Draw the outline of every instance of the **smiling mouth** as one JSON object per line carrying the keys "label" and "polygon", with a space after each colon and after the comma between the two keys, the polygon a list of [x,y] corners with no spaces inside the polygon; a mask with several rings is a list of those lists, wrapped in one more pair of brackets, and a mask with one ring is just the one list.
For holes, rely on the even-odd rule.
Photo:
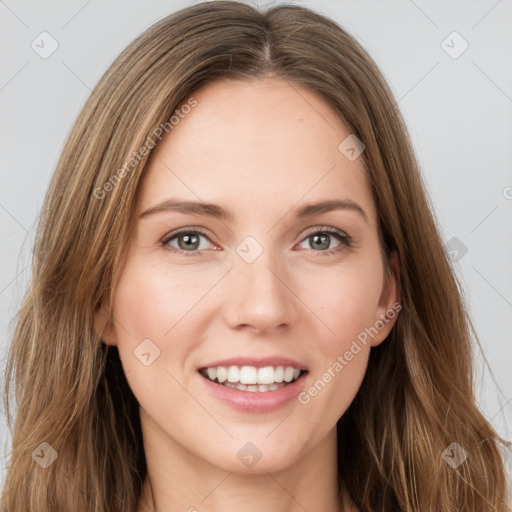
{"label": "smiling mouth", "polygon": [[199,373],[204,377],[212,382],[221,386],[248,392],[265,392],[277,390],[295,382],[304,375],[308,371],[288,366],[270,366],[259,368],[251,366],[231,366],[227,367],[223,366],[198,369]]}

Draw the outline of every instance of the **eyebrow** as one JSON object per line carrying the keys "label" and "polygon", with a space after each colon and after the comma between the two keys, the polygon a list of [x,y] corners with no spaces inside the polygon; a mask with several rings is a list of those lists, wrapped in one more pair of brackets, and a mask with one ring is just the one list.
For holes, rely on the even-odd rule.
{"label": "eyebrow", "polygon": [[[233,214],[220,206],[212,203],[171,199],[169,199],[149,208],[142,213],[139,218],[142,218],[159,213],[169,211],[187,214],[206,216],[227,220],[233,220]],[[319,202],[307,204],[297,209],[295,216],[300,219],[309,217],[335,210],[346,210],[353,211],[361,215],[367,224],[369,221],[368,216],[362,207],[353,201],[348,199],[332,199]]]}

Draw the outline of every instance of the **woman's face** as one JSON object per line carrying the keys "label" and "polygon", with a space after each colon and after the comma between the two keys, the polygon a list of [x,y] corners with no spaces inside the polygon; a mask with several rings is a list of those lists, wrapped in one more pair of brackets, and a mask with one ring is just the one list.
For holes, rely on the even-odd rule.
{"label": "woman's face", "polygon": [[[140,404],[144,432],[226,471],[275,471],[291,465],[333,433],[337,422],[353,400],[365,374],[370,348],[384,341],[392,326],[397,313],[392,306],[399,300],[397,278],[385,273],[379,244],[376,212],[356,140],[324,101],[310,90],[274,78],[261,81],[223,81],[208,85],[193,95],[197,103],[155,148],[142,181],[131,242],[114,299],[114,324],[103,331],[103,342],[117,346],[128,382]],[[338,207],[314,206],[329,201],[338,201]]]}

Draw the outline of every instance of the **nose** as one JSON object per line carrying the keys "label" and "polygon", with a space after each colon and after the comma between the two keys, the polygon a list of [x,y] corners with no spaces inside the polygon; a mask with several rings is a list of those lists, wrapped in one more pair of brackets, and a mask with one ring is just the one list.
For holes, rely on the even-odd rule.
{"label": "nose", "polygon": [[225,307],[225,320],[229,327],[236,329],[246,328],[265,334],[279,328],[283,329],[294,324],[298,316],[299,301],[293,292],[293,286],[290,281],[290,277],[282,265],[278,265],[270,250],[264,250],[262,254],[250,264],[242,258],[235,254],[233,267],[228,277],[229,285]]}

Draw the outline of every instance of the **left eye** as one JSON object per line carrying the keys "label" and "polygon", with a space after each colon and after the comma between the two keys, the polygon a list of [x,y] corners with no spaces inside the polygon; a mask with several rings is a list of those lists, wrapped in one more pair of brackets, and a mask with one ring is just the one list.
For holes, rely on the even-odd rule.
{"label": "left eye", "polygon": [[[309,234],[301,243],[304,243],[309,241],[310,245],[313,249],[319,249],[319,252],[326,251],[330,249],[340,250],[340,246],[348,245],[348,237],[336,231],[326,230],[320,230]],[[330,247],[330,244],[334,236],[339,242],[335,247]]]}
{"label": "left eye", "polygon": [[[310,246],[313,247],[314,252],[316,252],[320,255],[327,255],[335,252],[342,251],[345,247],[349,247],[351,244],[351,238],[346,234],[333,228],[325,227],[324,228],[311,231],[301,243],[309,242]],[[334,236],[339,242],[335,247],[329,247],[331,241]],[[320,249],[317,251],[314,249]]]}

